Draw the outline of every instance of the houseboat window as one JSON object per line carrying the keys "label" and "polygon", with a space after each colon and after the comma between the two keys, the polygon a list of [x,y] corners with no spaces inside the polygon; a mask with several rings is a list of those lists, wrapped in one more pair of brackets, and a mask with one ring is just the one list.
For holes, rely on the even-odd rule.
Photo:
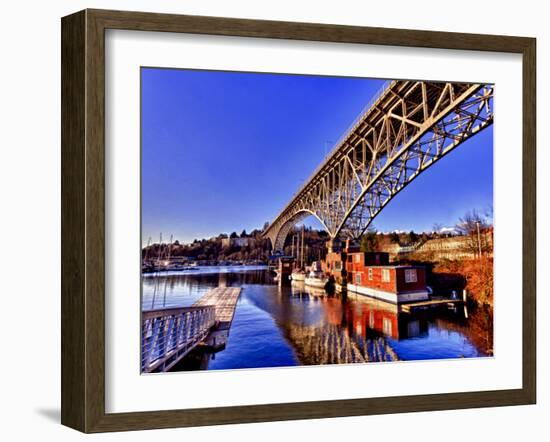
{"label": "houseboat window", "polygon": [[334,270],[337,271],[341,271],[342,269],[342,262],[340,261],[336,261],[334,264]]}
{"label": "houseboat window", "polygon": [[355,261],[356,263],[360,263],[360,254],[356,254],[358,255],[355,255]]}
{"label": "houseboat window", "polygon": [[416,337],[420,335],[420,325],[418,319],[407,324],[407,337],[412,338],[412,337]]}
{"label": "houseboat window", "polygon": [[390,274],[389,269],[382,269],[382,281],[385,282],[389,282],[390,280]]}
{"label": "houseboat window", "polygon": [[392,321],[388,318],[383,318],[383,334],[391,336],[392,334]]}
{"label": "houseboat window", "polygon": [[368,270],[368,279],[371,280],[373,279],[373,270],[374,269],[370,268]]}
{"label": "houseboat window", "polygon": [[356,273],[355,276],[355,280],[356,284],[361,284],[361,273]]}
{"label": "houseboat window", "polygon": [[405,272],[405,282],[408,283],[413,283],[417,282],[417,274],[416,269],[406,269]]}

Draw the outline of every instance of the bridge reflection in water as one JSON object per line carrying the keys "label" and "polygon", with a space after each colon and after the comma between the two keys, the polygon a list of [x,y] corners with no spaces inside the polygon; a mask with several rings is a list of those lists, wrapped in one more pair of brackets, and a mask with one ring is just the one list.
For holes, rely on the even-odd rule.
{"label": "bridge reflection in water", "polygon": [[[243,287],[233,322],[227,347],[218,353],[208,353],[198,350],[188,356],[172,370],[222,369],[274,367],[301,365],[338,364],[488,356],[492,347],[492,324],[476,321],[476,312],[469,312],[469,319],[464,318],[463,310],[440,309],[410,314],[399,312],[397,306],[356,295],[333,295],[301,285],[280,287],[274,283],[266,270],[251,270],[243,268],[236,272],[230,270],[220,274],[216,273],[163,276],[144,281],[143,305],[147,308],[184,307],[190,305],[208,290],[219,285]],[[153,307],[152,302],[155,285],[168,288],[158,290],[167,296],[157,297]]]}
{"label": "bridge reflection in water", "polygon": [[321,290],[308,287],[303,284],[293,284],[290,296],[297,297],[303,301],[316,303],[325,316],[315,323],[310,325],[293,321],[283,321],[285,336],[292,343],[300,362],[305,365],[336,364],[363,362],[376,362],[395,361],[400,359],[392,345],[392,341],[403,338],[420,336],[421,331],[427,334],[427,323],[406,315],[399,315],[397,306],[350,294],[344,298],[340,295],[330,295]]}

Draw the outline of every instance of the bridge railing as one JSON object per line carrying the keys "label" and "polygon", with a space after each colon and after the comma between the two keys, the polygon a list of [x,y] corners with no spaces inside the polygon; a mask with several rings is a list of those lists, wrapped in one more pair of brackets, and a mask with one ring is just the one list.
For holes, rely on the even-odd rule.
{"label": "bridge railing", "polygon": [[288,204],[281,212],[282,213],[291,205],[295,197],[297,197],[310,182],[313,177],[321,170],[329,159],[338,149],[349,135],[366,115],[377,101],[380,100],[386,91],[395,80],[385,80],[376,92],[369,100],[352,122],[333,145],[321,162],[321,163],[299,189],[293,196]]}
{"label": "bridge railing", "polygon": [[371,108],[384,94],[386,90],[394,80],[386,80],[369,100],[367,103],[353,121],[343,133],[333,146],[329,153],[326,157],[330,157],[333,152],[341,145],[357,125],[364,117]]}
{"label": "bridge railing", "polygon": [[[349,135],[366,115],[377,101],[382,97],[394,80],[385,80],[376,92],[369,100],[352,122],[337,140],[324,158],[319,167],[314,172],[309,179],[305,182],[304,187],[305,187],[324,165],[329,158],[334,154],[343,143]],[[299,194],[302,189],[300,189],[295,195]]]}
{"label": "bridge railing", "polygon": [[177,308],[146,311],[142,313],[141,362],[142,372],[151,372],[158,369],[165,370],[174,364],[198,344],[205,339],[216,321],[215,306],[202,306],[198,307]]}

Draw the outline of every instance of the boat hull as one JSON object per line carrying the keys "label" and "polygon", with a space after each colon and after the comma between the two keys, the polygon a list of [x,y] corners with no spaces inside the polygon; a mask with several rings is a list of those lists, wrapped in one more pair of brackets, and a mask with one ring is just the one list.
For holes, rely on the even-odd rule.
{"label": "boat hull", "polygon": [[[398,304],[410,302],[425,301],[429,299],[429,295],[427,290],[422,290],[406,292],[399,292],[399,293],[383,291],[375,288],[352,284],[347,284],[347,291],[392,303],[394,304]],[[337,290],[342,290],[341,285],[337,285]]]}
{"label": "boat hull", "polygon": [[326,282],[327,281],[323,279],[313,278],[305,278],[305,285],[312,287],[318,288],[322,288],[324,289]]}
{"label": "boat hull", "polygon": [[304,274],[302,273],[292,273],[291,278],[291,280],[296,281],[305,281],[306,278]]}

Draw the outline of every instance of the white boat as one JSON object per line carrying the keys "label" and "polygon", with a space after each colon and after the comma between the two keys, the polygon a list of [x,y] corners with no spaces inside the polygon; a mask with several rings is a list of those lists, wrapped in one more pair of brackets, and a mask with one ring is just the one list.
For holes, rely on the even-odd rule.
{"label": "white boat", "polygon": [[306,294],[310,296],[320,297],[328,295],[324,287],[323,288],[306,285],[304,281],[298,281],[292,280],[291,285],[293,295],[304,295]]}
{"label": "white boat", "polygon": [[294,281],[305,281],[306,277],[306,273],[304,271],[300,270],[296,270],[292,272],[291,276],[291,280]]}
{"label": "white boat", "polygon": [[310,270],[305,277],[305,285],[318,288],[322,288],[324,289],[328,279],[324,273],[321,269],[320,262],[315,261],[317,262],[313,262]]}
{"label": "white boat", "polygon": [[306,285],[311,287],[322,288],[324,289],[325,285],[326,285],[327,279],[324,274],[318,274],[318,272],[310,272],[305,279],[305,283]]}

